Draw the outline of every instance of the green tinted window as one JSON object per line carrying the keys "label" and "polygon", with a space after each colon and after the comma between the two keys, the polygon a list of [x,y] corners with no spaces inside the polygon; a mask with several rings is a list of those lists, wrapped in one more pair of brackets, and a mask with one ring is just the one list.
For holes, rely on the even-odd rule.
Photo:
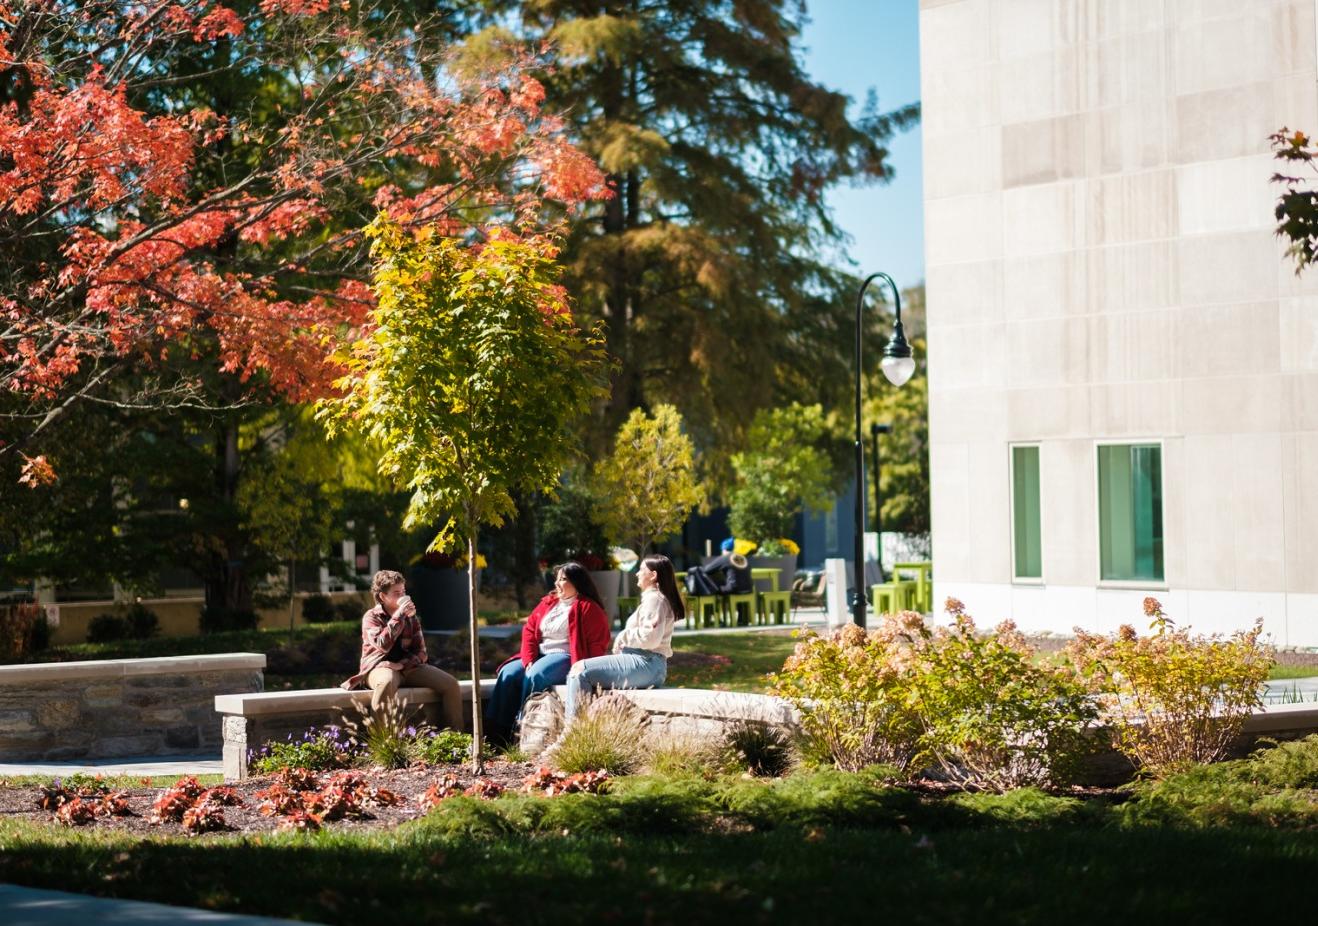
{"label": "green tinted window", "polygon": [[1132,581],[1151,580],[1160,581],[1164,579],[1161,468],[1161,447],[1157,445],[1108,445],[1098,447],[1100,554],[1102,579]]}
{"label": "green tinted window", "polygon": [[1017,578],[1042,578],[1040,497],[1039,482],[1039,448],[1035,446],[1012,447],[1014,573]]}

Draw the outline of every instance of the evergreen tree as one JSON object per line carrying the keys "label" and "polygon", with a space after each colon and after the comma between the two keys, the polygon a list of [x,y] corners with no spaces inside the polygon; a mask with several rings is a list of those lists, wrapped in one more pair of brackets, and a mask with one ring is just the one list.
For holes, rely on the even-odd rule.
{"label": "evergreen tree", "polygon": [[699,443],[725,459],[709,461],[726,477],[726,456],[744,442],[745,431],[756,409],[793,400],[848,406],[853,280],[824,261],[823,252],[843,239],[824,202],[825,192],[836,183],[885,181],[891,178],[886,141],[918,118],[918,103],[884,114],[872,93],[857,116],[848,115],[848,97],[813,83],[803,71],[800,42],[804,5],[782,0],[508,0],[504,11],[519,10],[526,37],[556,42],[559,66],[546,79],[548,107],[565,110],[574,121],[583,147],[600,162],[616,195],[573,224],[567,281],[581,311],[606,320],[609,354],[619,361],[608,412],[592,438],[600,451],[632,407],[676,403]]}

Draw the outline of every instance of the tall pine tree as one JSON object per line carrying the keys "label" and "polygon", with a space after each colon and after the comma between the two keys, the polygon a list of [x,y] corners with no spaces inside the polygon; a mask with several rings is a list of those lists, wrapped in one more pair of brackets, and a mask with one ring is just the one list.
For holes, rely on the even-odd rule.
{"label": "tall pine tree", "polygon": [[811,82],[802,65],[803,3],[780,0],[529,0],[504,6],[519,13],[526,37],[550,39],[558,47],[558,69],[547,78],[548,107],[564,109],[575,122],[584,148],[600,162],[616,195],[576,222],[565,258],[579,311],[606,319],[610,354],[620,361],[607,414],[595,434],[602,445],[631,408],[673,401],[703,445],[723,459],[739,446],[755,409],[792,400],[848,406],[854,279],[824,258],[843,238],[825,203],[825,192],[839,182],[882,182],[892,178],[886,142],[918,119],[918,103],[883,114],[872,93],[857,117],[848,115],[848,97]]}

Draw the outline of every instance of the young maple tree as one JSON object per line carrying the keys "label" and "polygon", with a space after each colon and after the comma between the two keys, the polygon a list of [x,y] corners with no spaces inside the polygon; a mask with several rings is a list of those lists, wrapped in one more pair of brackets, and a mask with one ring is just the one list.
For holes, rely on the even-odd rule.
{"label": "young maple tree", "polygon": [[[0,498],[54,481],[78,409],[100,406],[207,416],[217,504],[234,508],[243,476],[243,410],[264,403],[311,400],[328,394],[342,370],[332,359],[335,349],[359,336],[374,304],[363,229],[383,207],[404,227],[434,226],[478,241],[491,221],[527,231],[551,220],[550,199],[571,206],[604,193],[599,169],[565,139],[563,123],[543,108],[543,89],[529,72],[544,62],[513,45],[465,47],[454,40],[469,30],[460,12],[421,13],[424,4],[360,0],[235,0],[229,5],[201,0],[0,0]],[[250,608],[250,539],[236,529],[214,539],[203,576],[208,607]]]}
{"label": "young maple tree", "polygon": [[692,441],[682,430],[682,417],[672,405],[659,404],[651,417],[641,409],[634,409],[617,432],[613,452],[595,465],[593,474],[598,493],[599,517],[611,541],[632,545],[640,556],[648,555],[652,544],[660,542],[679,530],[693,510],[705,501],[705,492],[696,474],[696,453]]}
{"label": "young maple tree", "polygon": [[[525,225],[540,221],[545,196],[573,204],[602,192],[601,176],[591,161],[564,140],[560,121],[542,111],[542,86],[525,72],[532,57],[509,50],[497,57],[482,49],[481,68],[418,40],[430,31],[393,3],[268,0],[237,10],[204,0],[62,2],[58,0],[0,0],[0,255],[0,393],[6,398],[2,453],[24,451],[79,399],[136,403],[232,404],[254,387],[295,401],[319,398],[342,371],[327,361],[336,343],[366,320],[372,303],[360,230],[382,206],[404,225],[442,224],[456,234],[495,218]],[[123,373],[131,367],[171,373],[170,358],[204,356],[243,386],[215,397],[199,375],[155,378],[138,395],[122,395]],[[24,472],[31,482],[50,477],[42,462]]]}
{"label": "young maple tree", "polygon": [[544,237],[499,233],[477,248],[425,228],[413,234],[386,215],[371,227],[378,303],[372,314],[373,330],[344,357],[349,372],[340,382],[345,394],[322,404],[322,413],[335,428],[365,433],[381,447],[380,473],[413,491],[407,526],[441,523],[431,549],[465,549],[468,573],[473,714],[473,763],[481,771],[482,721],[476,591],[476,544],[482,525],[496,526],[515,512],[513,493],[551,490],[579,442],[572,426],[593,404],[607,397],[607,368],[601,333],[579,330],[569,311],[565,290],[557,283],[556,248]]}

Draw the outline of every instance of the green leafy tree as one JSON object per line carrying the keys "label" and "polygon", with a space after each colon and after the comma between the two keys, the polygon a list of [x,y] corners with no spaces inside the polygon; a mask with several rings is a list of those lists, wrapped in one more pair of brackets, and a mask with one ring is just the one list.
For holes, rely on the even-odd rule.
{"label": "green leafy tree", "polygon": [[844,237],[826,205],[826,192],[839,183],[886,182],[892,175],[886,144],[895,132],[916,123],[918,105],[882,113],[873,95],[855,112],[846,96],[811,82],[802,65],[803,4],[786,0],[502,0],[492,6],[519,15],[523,37],[557,42],[557,68],[545,78],[547,103],[569,114],[583,148],[601,164],[616,197],[593,205],[573,227],[565,255],[568,283],[581,311],[606,321],[609,354],[618,360],[610,405],[591,442],[598,452],[632,409],[670,402],[679,408],[710,469],[723,476],[729,451],[744,445],[746,424],[760,408],[792,400],[816,401],[832,407],[846,404],[850,365],[852,278],[836,270],[833,255]]}
{"label": "green leafy tree", "polygon": [[738,480],[730,495],[729,525],[734,535],[761,543],[786,536],[790,533],[795,516],[805,507],[820,511],[830,504],[835,487],[835,470],[828,450],[836,442],[828,419],[820,406],[794,404],[757,413],[749,429],[749,449],[734,456],[731,461]]}
{"label": "green leafy tree", "polygon": [[498,233],[477,248],[433,232],[410,233],[383,216],[370,226],[378,307],[373,313],[373,330],[345,360],[351,372],[340,382],[344,395],[323,405],[325,416],[337,429],[352,426],[365,432],[383,449],[379,471],[412,491],[407,524],[439,524],[432,549],[465,549],[468,566],[473,694],[473,764],[482,770],[479,643],[476,598],[476,545],[482,525],[497,526],[515,511],[512,493],[550,490],[578,444],[572,425],[607,393],[605,355],[600,337],[578,328],[569,313],[547,241]]}
{"label": "green leafy tree", "polygon": [[704,501],[704,493],[696,474],[696,455],[691,439],[682,432],[682,418],[674,406],[663,404],[656,407],[652,418],[641,409],[634,409],[618,431],[613,452],[596,466],[594,474],[602,524],[612,541],[632,546],[643,557],[654,543],[660,542],[681,528],[689,514]]}
{"label": "green leafy tree", "polygon": [[252,533],[254,543],[287,565],[289,632],[293,636],[296,587],[296,564],[298,560],[322,560],[332,538],[339,501],[332,458],[323,452],[324,443],[316,440],[317,434],[309,438],[298,431],[279,452],[267,455],[240,486],[236,500],[243,516],[243,527]]}

